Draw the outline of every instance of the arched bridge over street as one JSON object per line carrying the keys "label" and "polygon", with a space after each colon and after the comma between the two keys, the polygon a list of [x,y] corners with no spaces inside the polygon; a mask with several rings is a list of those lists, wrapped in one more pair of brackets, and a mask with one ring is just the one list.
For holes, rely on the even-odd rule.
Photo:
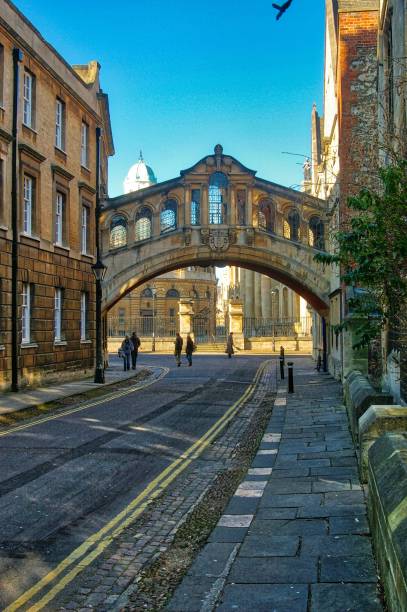
{"label": "arched bridge over street", "polygon": [[105,312],[132,289],[161,274],[181,267],[234,265],[260,272],[280,281],[300,294],[322,315],[326,315],[329,308],[329,278],[325,269],[314,260],[315,253],[325,248],[326,220],[326,203],[306,194],[257,177],[256,172],[247,168],[234,158],[224,154],[221,145],[216,145],[214,154],[205,157],[178,177],[135,192],[105,201],[101,218],[102,252],[107,271],[103,286],[103,308]]}

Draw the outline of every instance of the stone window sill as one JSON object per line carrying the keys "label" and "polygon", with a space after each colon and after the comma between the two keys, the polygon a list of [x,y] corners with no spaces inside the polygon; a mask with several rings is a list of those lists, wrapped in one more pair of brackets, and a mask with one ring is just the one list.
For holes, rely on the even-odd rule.
{"label": "stone window sill", "polygon": [[81,252],[81,257],[88,260],[93,261],[94,261],[94,256],[88,253]]}
{"label": "stone window sill", "polygon": [[92,340],[88,339],[81,339],[80,342],[81,345],[90,345],[92,344]]}
{"label": "stone window sill", "polygon": [[22,127],[28,130],[33,133],[33,134],[38,135],[38,133],[35,129],[35,128],[31,126],[24,123],[22,123]]}
{"label": "stone window sill", "polygon": [[57,155],[65,161],[66,161],[67,157],[67,152],[62,149],[56,146],[55,147],[55,151],[56,155]]}
{"label": "stone window sill", "polygon": [[4,351],[5,350],[5,346],[4,345],[0,345],[0,351]]}
{"label": "stone window sill", "polygon": [[21,343],[20,347],[22,348],[20,349],[34,348],[38,348],[38,344],[34,342],[28,342],[26,343]]}
{"label": "stone window sill", "polygon": [[55,340],[54,343],[54,347],[57,346],[67,346],[67,341],[59,340]]}
{"label": "stone window sill", "polygon": [[61,244],[54,243],[54,249],[56,253],[59,250],[61,250],[67,253],[71,252],[70,251],[70,247],[66,246],[65,246]]}

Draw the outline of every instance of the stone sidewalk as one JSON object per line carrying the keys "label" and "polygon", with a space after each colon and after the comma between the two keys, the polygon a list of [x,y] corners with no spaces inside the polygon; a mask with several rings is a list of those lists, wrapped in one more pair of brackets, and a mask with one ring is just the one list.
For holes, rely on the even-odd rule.
{"label": "stone sidewalk", "polygon": [[364,493],[359,481],[356,458],[349,430],[345,408],[341,405],[342,387],[327,374],[315,372],[311,359],[295,359],[295,393],[288,396],[285,385],[280,385],[272,416],[260,447],[245,480],[240,484],[208,542],[195,561],[166,608],[172,612],[252,610],[274,612],[376,612],[383,609],[377,595],[377,579],[367,520]]}

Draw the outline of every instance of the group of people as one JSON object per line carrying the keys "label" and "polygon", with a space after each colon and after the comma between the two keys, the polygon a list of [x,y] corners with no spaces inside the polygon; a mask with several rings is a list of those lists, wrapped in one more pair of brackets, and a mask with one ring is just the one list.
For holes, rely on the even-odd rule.
{"label": "group of people", "polygon": [[121,345],[119,352],[119,357],[123,358],[124,367],[124,371],[130,370],[130,362],[133,370],[137,369],[136,368],[136,364],[138,355],[138,351],[141,344],[140,340],[135,331],[131,336],[126,336]]}
{"label": "group of people", "polygon": [[[126,336],[122,343],[118,353],[123,360],[124,366],[124,371],[129,371],[131,366],[135,371],[138,354],[138,352],[141,342],[135,331],[131,336]],[[177,367],[181,367],[181,358],[184,341],[179,332],[177,332],[174,344],[174,351]],[[197,349],[196,345],[190,335],[188,333],[185,346],[185,354],[188,362],[188,366],[192,367],[192,355]],[[233,331],[227,337],[226,352],[228,354],[228,358],[231,358],[234,353]]]}

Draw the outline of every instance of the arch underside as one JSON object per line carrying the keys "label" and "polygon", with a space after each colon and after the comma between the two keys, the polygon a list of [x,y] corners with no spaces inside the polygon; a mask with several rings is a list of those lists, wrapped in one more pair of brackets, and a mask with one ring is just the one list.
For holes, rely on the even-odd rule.
{"label": "arch underside", "polygon": [[222,266],[231,265],[255,271],[270,277],[292,289],[300,295],[322,316],[326,316],[329,309],[329,282],[322,267],[314,262],[312,266],[302,260],[311,258],[299,248],[288,256],[281,252],[274,252],[254,247],[233,245],[225,252],[213,251],[206,246],[192,246],[172,249],[168,252],[155,253],[148,257],[142,257],[140,253],[132,259],[131,250],[115,257],[107,256],[104,261],[110,270],[110,278],[105,279],[103,309],[105,313],[130,291],[164,273],[190,266]]}

